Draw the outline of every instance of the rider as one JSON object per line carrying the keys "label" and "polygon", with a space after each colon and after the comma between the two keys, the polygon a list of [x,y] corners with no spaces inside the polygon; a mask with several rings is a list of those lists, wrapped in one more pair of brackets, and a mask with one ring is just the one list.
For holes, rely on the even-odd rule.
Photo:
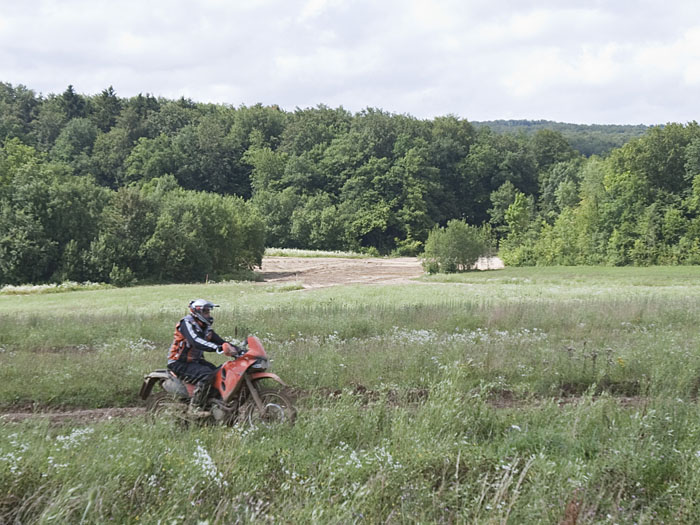
{"label": "rider", "polygon": [[218,352],[230,356],[237,355],[239,349],[234,345],[226,343],[211,327],[213,323],[212,308],[220,306],[204,299],[197,299],[190,302],[188,306],[190,313],[178,322],[175,329],[174,340],[170,348],[168,358],[168,368],[174,372],[178,377],[196,385],[191,402],[192,409],[200,409],[205,403],[213,376],[218,367],[203,358],[203,352]]}

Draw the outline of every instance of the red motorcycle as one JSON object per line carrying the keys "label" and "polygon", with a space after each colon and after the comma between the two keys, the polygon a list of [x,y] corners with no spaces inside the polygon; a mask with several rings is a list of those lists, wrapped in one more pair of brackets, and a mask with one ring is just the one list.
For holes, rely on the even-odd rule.
{"label": "red motorcycle", "polygon": [[[147,401],[147,410],[150,415],[166,414],[182,420],[215,423],[230,425],[242,422],[252,425],[274,423],[293,422],[296,416],[296,411],[289,396],[281,390],[263,387],[263,380],[269,379],[276,382],[283,387],[288,387],[278,376],[267,371],[269,360],[260,340],[254,336],[248,336],[246,343],[241,348],[241,352],[234,356],[216,370],[205,404],[201,411],[193,412],[189,408],[195,385],[182,380],[171,371],[167,369],[156,370],[146,375],[140,391],[140,397]],[[154,384],[161,386],[161,391],[151,395]]]}

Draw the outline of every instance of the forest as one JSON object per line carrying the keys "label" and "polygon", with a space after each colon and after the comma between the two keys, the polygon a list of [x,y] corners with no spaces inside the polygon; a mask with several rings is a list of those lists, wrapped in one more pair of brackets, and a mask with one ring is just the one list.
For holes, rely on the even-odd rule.
{"label": "forest", "polygon": [[63,93],[42,95],[25,86],[0,83],[0,285],[76,281],[110,282],[119,286],[139,282],[185,282],[230,278],[260,264],[265,247],[358,251],[378,255],[421,255],[430,232],[455,220],[487,231],[501,258],[509,265],[647,265],[700,263],[700,129],[695,121],[654,126],[583,126],[534,121],[473,123],[452,114],[424,120],[371,107],[355,113],[322,105],[287,112],[276,106],[237,106],[165,99],[146,94],[123,99],[110,87],[95,95],[82,95],[69,85]]}

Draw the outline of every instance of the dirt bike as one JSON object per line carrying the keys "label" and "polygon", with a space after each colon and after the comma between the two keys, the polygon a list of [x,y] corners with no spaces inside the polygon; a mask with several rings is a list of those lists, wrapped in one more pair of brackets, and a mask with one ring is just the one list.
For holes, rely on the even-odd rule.
{"label": "dirt bike", "polygon": [[[260,424],[293,422],[296,416],[296,411],[289,396],[279,389],[263,388],[263,380],[268,379],[276,382],[283,387],[288,387],[278,376],[267,371],[269,360],[260,340],[254,336],[248,336],[247,340],[238,353],[230,355],[231,359],[218,368],[215,373],[204,405],[200,411],[190,410],[190,404],[196,386],[179,378],[171,371],[167,369],[156,370],[146,375],[140,391],[140,397],[147,401],[147,413],[152,416],[159,414],[165,414],[188,422],[213,423],[231,425],[241,422],[254,426]],[[157,383],[163,390],[151,395],[152,389]]]}

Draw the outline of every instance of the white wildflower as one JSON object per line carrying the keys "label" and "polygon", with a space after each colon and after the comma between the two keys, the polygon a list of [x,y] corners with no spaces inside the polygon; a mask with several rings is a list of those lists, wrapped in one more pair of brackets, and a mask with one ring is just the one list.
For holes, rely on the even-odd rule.
{"label": "white wildflower", "polygon": [[201,444],[197,439],[197,448],[195,449],[194,462],[196,466],[202,469],[203,477],[207,478],[212,477],[219,487],[229,485],[223,478],[223,473],[220,472],[206,449]]}
{"label": "white wildflower", "polygon": [[64,450],[68,450],[75,447],[80,445],[88,436],[94,432],[94,429],[90,427],[87,427],[83,429],[76,429],[70,434],[66,436],[57,436],[56,441],[61,444]]}

